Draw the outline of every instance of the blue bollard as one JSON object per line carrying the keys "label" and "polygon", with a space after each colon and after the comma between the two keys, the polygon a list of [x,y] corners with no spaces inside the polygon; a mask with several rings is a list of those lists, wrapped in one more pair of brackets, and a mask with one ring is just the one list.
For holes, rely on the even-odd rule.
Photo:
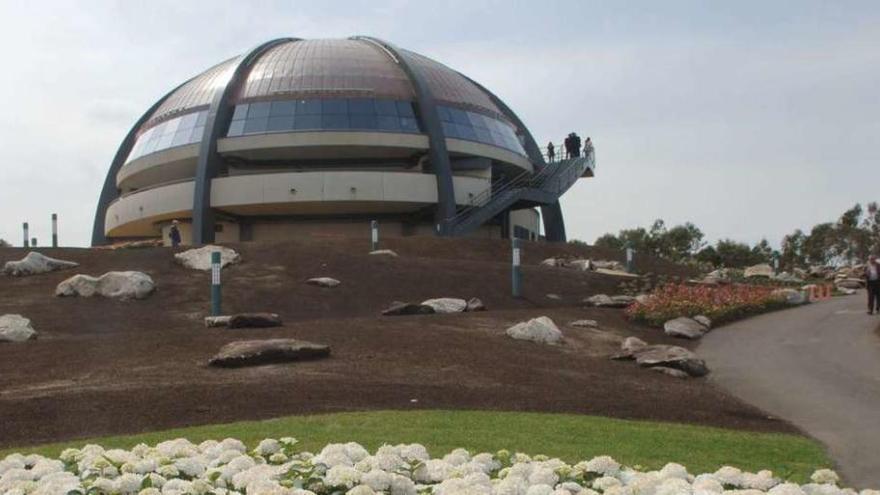
{"label": "blue bollard", "polygon": [[221,270],[221,254],[218,250],[212,253],[211,258],[212,265],[211,268],[212,275],[211,296],[211,316],[221,316],[221,280],[220,276]]}
{"label": "blue bollard", "polygon": [[375,251],[379,249],[379,232],[378,221],[374,220],[371,223],[371,251]]}
{"label": "blue bollard", "polygon": [[52,247],[57,249],[58,245],[58,241],[57,222],[57,214],[53,213],[51,216],[52,228]]}

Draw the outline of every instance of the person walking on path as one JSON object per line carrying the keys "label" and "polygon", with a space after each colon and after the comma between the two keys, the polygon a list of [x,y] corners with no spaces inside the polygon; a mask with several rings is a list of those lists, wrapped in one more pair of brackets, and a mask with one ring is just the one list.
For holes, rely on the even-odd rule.
{"label": "person walking on path", "polygon": [[554,145],[552,141],[548,143],[547,148],[548,161],[550,162],[554,162],[555,160],[555,149]]}
{"label": "person walking on path", "polygon": [[174,219],[172,223],[169,233],[169,237],[171,241],[172,247],[176,248],[180,245],[181,241],[181,236],[178,225],[179,224],[178,220]]}
{"label": "person walking on path", "polygon": [[868,314],[872,314],[876,311],[880,314],[880,265],[874,255],[870,255],[864,271],[864,276],[866,280],[866,284],[868,300]]}

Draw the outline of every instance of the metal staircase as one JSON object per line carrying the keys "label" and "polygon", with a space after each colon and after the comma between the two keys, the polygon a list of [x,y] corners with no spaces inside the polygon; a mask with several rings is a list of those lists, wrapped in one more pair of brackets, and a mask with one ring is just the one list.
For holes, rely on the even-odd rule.
{"label": "metal staircase", "polygon": [[446,220],[453,235],[464,235],[472,232],[488,221],[506,210],[527,208],[536,206],[554,204],[580,177],[592,177],[595,164],[595,150],[589,147],[583,156],[547,163],[536,173],[524,172],[512,178],[495,182],[488,188],[472,198],[469,204],[459,208],[454,216]]}

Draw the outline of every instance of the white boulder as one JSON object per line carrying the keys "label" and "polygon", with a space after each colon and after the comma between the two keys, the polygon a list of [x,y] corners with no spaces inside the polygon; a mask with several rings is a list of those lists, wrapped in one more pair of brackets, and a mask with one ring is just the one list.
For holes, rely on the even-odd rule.
{"label": "white boulder", "polygon": [[3,273],[7,275],[18,277],[50,272],[78,266],[78,263],[56,259],[44,255],[38,252],[32,251],[27,254],[24,258],[18,261],[12,261],[6,262],[3,268]]}
{"label": "white boulder", "polygon": [[372,251],[368,254],[372,255],[385,256],[395,257],[398,257],[398,255],[395,251],[388,249],[382,249],[378,250]]}
{"label": "white boulder", "polygon": [[329,277],[315,277],[307,280],[306,284],[322,287],[329,288],[333,288],[341,284],[339,280]]}
{"label": "white boulder", "polygon": [[639,351],[647,347],[649,345],[644,341],[634,336],[630,336],[623,341],[621,345],[621,350],[625,352],[632,353]]}
{"label": "white boulder", "polygon": [[697,339],[702,337],[707,332],[708,328],[694,319],[687,317],[680,317],[667,321],[664,325],[664,330],[667,335],[678,337],[682,337],[690,339]]}
{"label": "white boulder", "polygon": [[124,300],[131,299],[143,299],[149,296],[155,289],[155,284],[151,278],[144,273],[136,271],[129,271],[119,272],[115,271],[106,273],[98,278],[87,275],[79,274],[65,280],[58,285],[55,292],[56,296],[71,296],[90,297],[97,295],[104,297]]}
{"label": "white boulder", "polygon": [[464,312],[467,308],[468,304],[467,300],[456,298],[436,298],[423,301],[420,305],[431,307],[434,311],[434,313],[443,314]]}
{"label": "white boulder", "polygon": [[0,316],[0,342],[23,342],[35,338],[37,333],[33,328],[29,319],[17,314],[8,314]]}
{"label": "white boulder", "polygon": [[597,328],[600,326],[596,320],[582,319],[584,320],[578,320],[570,322],[569,326],[585,328]]}
{"label": "white boulder", "polygon": [[768,264],[758,264],[749,267],[745,269],[744,273],[744,277],[748,278],[757,277],[763,277],[772,278],[774,274],[773,268]]}
{"label": "white boulder", "polygon": [[587,259],[576,259],[567,262],[565,266],[571,267],[583,271],[589,271],[594,269],[593,264],[591,260]]}
{"label": "white boulder", "polygon": [[707,329],[710,329],[712,326],[712,322],[710,318],[704,315],[697,315],[693,317],[693,319],[702,325]]}
{"label": "white boulder", "polygon": [[525,322],[521,322],[507,329],[506,334],[512,338],[520,340],[526,340],[538,343],[549,344],[558,344],[562,339],[562,333],[551,319],[545,315]]}
{"label": "white boulder", "polygon": [[234,250],[223,246],[207,245],[200,248],[191,249],[174,255],[175,261],[187,268],[204,271],[211,270],[211,263],[212,253],[218,251],[221,253],[221,268],[225,268],[228,265],[240,262],[240,255]]}

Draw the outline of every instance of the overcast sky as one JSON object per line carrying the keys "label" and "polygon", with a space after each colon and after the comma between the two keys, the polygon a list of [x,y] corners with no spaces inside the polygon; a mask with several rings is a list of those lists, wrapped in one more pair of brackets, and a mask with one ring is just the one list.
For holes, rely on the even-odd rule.
{"label": "overcast sky", "polygon": [[274,37],[322,38],[366,34],[384,38],[447,64],[492,89],[516,111],[542,145],[573,130],[592,137],[599,157],[596,178],[581,180],[562,200],[569,236],[591,242],[599,235],[664,219],[669,225],[691,220],[712,240],[724,237],[753,242],[765,236],[774,244],[792,229],[834,219],[853,203],[880,200],[880,1],[661,1],[629,2],[477,1],[388,2],[266,1],[35,2],[0,0],[4,65],[0,73],[0,237],[21,244],[21,222],[28,220],[42,245],[50,239],[50,213],[59,213],[63,245],[87,245],[100,188],[117,146],[139,115],[173,86],[212,65]]}

